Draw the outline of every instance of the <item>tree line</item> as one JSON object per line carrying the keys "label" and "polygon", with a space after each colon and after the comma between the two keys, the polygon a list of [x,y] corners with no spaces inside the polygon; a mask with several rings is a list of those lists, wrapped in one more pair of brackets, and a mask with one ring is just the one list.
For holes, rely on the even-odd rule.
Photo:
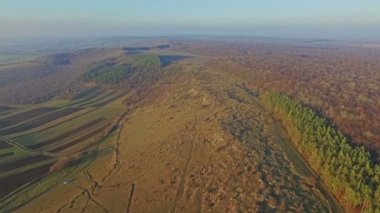
{"label": "tree line", "polygon": [[327,120],[319,116],[312,110],[293,100],[283,93],[265,92],[261,97],[262,102],[274,112],[283,122],[295,146],[298,150],[306,159],[310,165],[320,176],[322,180],[345,208],[357,208],[362,211],[371,212],[380,212],[380,166],[373,162],[371,158],[370,153],[365,150],[363,146],[352,146],[344,135],[330,126]]}
{"label": "tree line", "polygon": [[88,69],[79,79],[83,82],[95,82],[104,84],[113,85],[117,84],[125,80],[129,77],[136,73],[153,72],[158,70],[161,66],[161,62],[159,56],[153,55],[142,55],[134,58],[131,63],[115,62],[114,60],[110,59],[102,61],[90,66]]}

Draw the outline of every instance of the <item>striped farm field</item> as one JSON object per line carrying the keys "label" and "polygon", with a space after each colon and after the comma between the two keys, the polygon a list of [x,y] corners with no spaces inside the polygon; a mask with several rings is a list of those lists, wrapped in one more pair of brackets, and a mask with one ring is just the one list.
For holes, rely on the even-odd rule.
{"label": "striped farm field", "polygon": [[92,131],[76,139],[62,145],[49,151],[54,153],[56,152],[60,152],[74,146],[90,139],[98,135],[99,134],[104,133],[105,129],[107,128],[108,124],[104,126],[103,126]]}
{"label": "striped farm field", "polygon": [[[1,165],[11,162],[16,161],[20,159],[26,158],[35,155],[34,153],[31,153],[24,150],[22,150],[10,145],[8,148],[6,148],[0,149],[0,156],[4,156],[3,155],[5,156],[1,159],[0,164]],[[12,153],[12,155],[8,154],[11,153]]]}
{"label": "striped farm field", "polygon": [[83,109],[79,108],[65,108],[67,109],[60,110],[47,114],[41,116],[37,118],[33,119],[12,127],[1,130],[0,131],[0,135],[7,135],[11,134],[28,130],[37,127],[55,120],[68,115],[79,111]]}
{"label": "striped farm field", "polygon": [[2,129],[7,128],[16,124],[42,115],[47,113],[55,111],[58,108],[48,107],[43,107],[39,108],[33,109],[23,112],[1,119],[0,120],[0,129]]}
{"label": "striped farm field", "polygon": [[23,167],[28,165],[29,164],[33,164],[33,163],[45,160],[52,158],[47,156],[41,155],[37,155],[35,156],[34,156],[17,160],[13,161],[9,163],[4,164],[0,164],[0,173],[4,173],[13,169]]}
{"label": "striped farm field", "polygon": [[119,99],[112,102],[107,105],[108,106],[101,107],[78,116],[72,119],[67,120],[56,125],[53,125],[47,128],[46,125],[43,130],[29,133],[30,134],[15,135],[17,136],[12,137],[14,140],[26,146],[34,145],[40,142],[48,140],[73,129],[79,128],[81,126],[91,121],[99,118],[103,118],[107,120],[113,118],[119,114],[121,109],[124,107],[121,100]]}
{"label": "striped farm field", "polygon": [[41,142],[37,144],[31,145],[30,148],[35,149],[39,149],[51,144],[60,142],[61,141],[72,136],[87,130],[88,129],[106,120],[103,118],[98,118],[83,125],[77,128],[75,128],[69,131],[52,138]]}
{"label": "striped farm field", "polygon": [[99,94],[99,95],[86,100],[78,102],[79,103],[74,103],[70,106],[77,107],[91,107],[94,103],[105,100],[111,96],[114,95],[115,92],[111,91],[107,91]]}
{"label": "striped farm field", "polygon": [[13,191],[18,189],[18,188],[31,181],[38,179],[43,176],[49,171],[51,166],[54,162],[48,162],[47,164],[41,165],[35,168],[30,169],[22,172],[11,175],[2,179],[0,179],[0,189],[1,187],[0,194],[0,198],[1,198],[7,195]]}
{"label": "striped farm field", "polygon": [[[63,158],[81,153],[87,153],[98,149],[98,144],[103,143],[108,134],[111,123],[125,110],[123,101],[127,94],[125,91],[119,91],[94,89],[86,92],[76,97],[72,100],[54,100],[31,107],[26,106],[6,115],[0,117],[0,186],[1,190],[0,195],[0,203],[12,196],[29,189],[29,185],[34,187],[40,184],[45,184],[44,180],[53,175],[49,173],[53,164],[63,157]],[[49,183],[48,185],[53,186],[58,183]],[[38,194],[37,191],[29,193]]]}
{"label": "striped farm field", "polygon": [[96,109],[90,108],[82,108],[84,109],[75,112],[68,115],[43,124],[32,128],[28,130],[20,132],[7,135],[7,137],[8,137],[12,138],[30,134],[42,131],[53,127],[77,118],[91,112],[92,111]]}

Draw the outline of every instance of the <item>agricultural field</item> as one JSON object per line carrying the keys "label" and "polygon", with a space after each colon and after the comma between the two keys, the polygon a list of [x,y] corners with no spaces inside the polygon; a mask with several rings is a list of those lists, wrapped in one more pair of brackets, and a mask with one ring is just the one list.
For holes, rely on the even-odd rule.
{"label": "agricultural field", "polygon": [[[2,203],[9,199],[10,195],[16,194],[19,189],[23,187],[40,181],[52,172],[52,168],[64,158],[74,158],[74,156],[80,156],[95,149],[99,142],[108,135],[115,119],[125,110],[122,103],[127,95],[126,91],[92,91],[66,103],[62,106],[53,102],[33,107],[26,107],[22,109],[13,111],[7,116],[0,117],[1,138],[0,151],[1,162],[0,165],[0,183]],[[92,96],[93,92],[99,94],[99,98]]]}

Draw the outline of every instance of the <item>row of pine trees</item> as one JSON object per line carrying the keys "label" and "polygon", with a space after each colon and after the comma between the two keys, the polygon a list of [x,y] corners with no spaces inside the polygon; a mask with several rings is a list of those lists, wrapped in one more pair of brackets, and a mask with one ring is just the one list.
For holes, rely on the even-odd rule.
{"label": "row of pine trees", "polygon": [[380,166],[375,164],[371,159],[370,153],[366,151],[363,147],[354,146],[350,145],[345,136],[331,127],[326,119],[320,117],[315,112],[290,98],[284,94],[272,92],[262,94],[261,98],[262,102],[274,112],[284,123],[288,132],[298,151],[306,158],[313,170],[317,172],[325,184],[338,199],[345,208],[356,208],[366,212],[380,212]]}

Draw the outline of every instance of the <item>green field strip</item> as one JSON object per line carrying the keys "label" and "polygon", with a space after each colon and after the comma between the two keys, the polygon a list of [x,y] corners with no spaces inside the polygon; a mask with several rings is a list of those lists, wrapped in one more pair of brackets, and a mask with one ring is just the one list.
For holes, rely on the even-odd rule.
{"label": "green field strip", "polygon": [[7,153],[13,153],[13,155],[6,158],[1,159],[0,164],[2,164],[17,160],[35,155],[31,153],[14,147],[13,146],[10,148],[0,150],[0,155]]}

